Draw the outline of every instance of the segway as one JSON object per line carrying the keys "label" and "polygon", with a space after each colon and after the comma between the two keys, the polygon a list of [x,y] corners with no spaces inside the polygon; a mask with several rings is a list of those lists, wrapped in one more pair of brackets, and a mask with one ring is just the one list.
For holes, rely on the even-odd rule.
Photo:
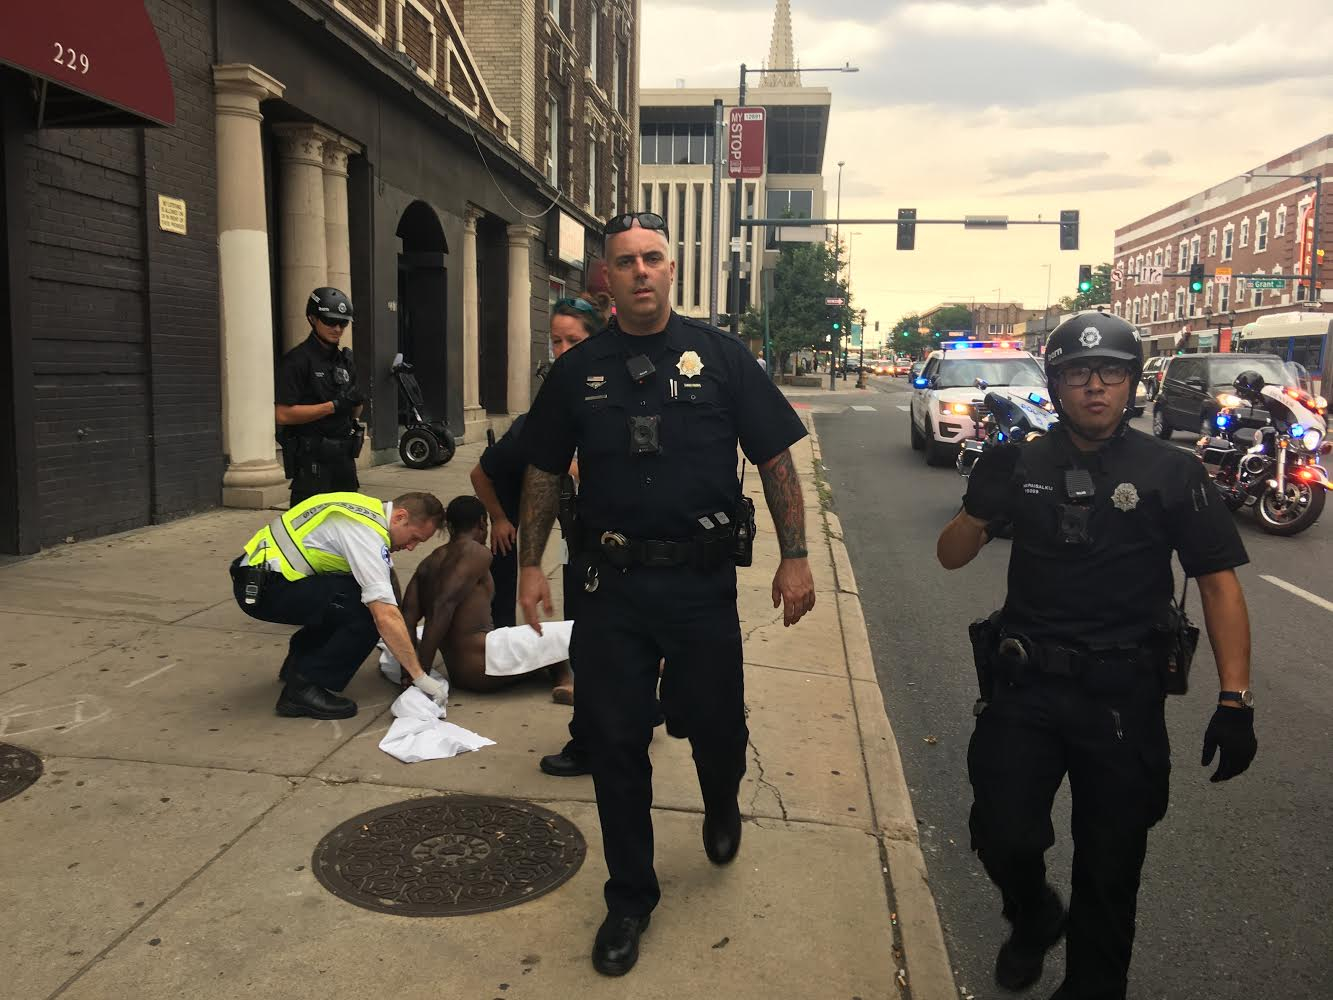
{"label": "segway", "polygon": [[395,356],[391,371],[400,391],[400,419],[405,426],[398,447],[401,459],[406,466],[416,469],[424,469],[449,462],[455,454],[456,443],[443,421],[430,419],[426,411],[420,386],[413,372],[413,366],[400,353]]}

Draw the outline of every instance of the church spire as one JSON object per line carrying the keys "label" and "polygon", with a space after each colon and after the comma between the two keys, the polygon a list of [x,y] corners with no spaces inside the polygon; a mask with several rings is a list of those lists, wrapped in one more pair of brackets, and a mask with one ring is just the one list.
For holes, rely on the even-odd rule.
{"label": "church spire", "polygon": [[[773,69],[793,69],[797,66],[792,35],[790,4],[789,0],[777,0],[772,32],[770,51],[766,66]],[[768,87],[797,87],[801,85],[799,72],[769,72],[763,72],[761,85]]]}

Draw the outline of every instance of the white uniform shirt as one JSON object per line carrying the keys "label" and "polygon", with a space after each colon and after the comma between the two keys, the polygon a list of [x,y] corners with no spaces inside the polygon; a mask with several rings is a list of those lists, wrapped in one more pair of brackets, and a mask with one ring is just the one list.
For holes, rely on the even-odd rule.
{"label": "white uniform shirt", "polygon": [[[363,523],[335,513],[328,516],[305,536],[304,543],[306,547],[342,557],[349,563],[353,575],[361,588],[361,598],[364,605],[379,600],[396,606],[397,602],[392,587],[390,572],[393,564],[389,549],[375,531]],[[386,522],[390,521],[393,509],[392,503],[384,502],[384,515]],[[270,559],[269,567],[278,571],[281,567],[276,559]]]}

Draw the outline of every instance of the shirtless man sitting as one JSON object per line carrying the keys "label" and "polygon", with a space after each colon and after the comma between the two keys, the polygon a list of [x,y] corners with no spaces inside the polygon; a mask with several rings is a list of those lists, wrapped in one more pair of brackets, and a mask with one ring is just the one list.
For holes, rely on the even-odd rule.
{"label": "shirtless man sitting", "polygon": [[[487,543],[488,521],[485,505],[475,496],[465,495],[454,498],[445,509],[445,524],[450,540],[430,554],[415,571],[403,599],[403,613],[410,634],[423,616],[426,624],[418,645],[418,655],[426,665],[434,660],[437,649],[442,655],[450,684],[457,689],[479,692],[496,691],[522,679],[523,675],[493,676],[486,673],[486,637],[493,629],[491,606],[495,589],[490,570],[492,555]],[[551,668],[554,686],[571,683],[567,662],[561,669]]]}

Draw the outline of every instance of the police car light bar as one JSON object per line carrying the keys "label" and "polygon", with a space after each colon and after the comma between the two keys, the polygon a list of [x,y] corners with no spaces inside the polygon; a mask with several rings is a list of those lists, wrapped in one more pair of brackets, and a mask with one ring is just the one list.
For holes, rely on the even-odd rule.
{"label": "police car light bar", "polygon": [[994,341],[948,341],[941,344],[942,349],[983,349],[987,348],[1012,349],[1017,349],[1018,345],[1014,342]]}

